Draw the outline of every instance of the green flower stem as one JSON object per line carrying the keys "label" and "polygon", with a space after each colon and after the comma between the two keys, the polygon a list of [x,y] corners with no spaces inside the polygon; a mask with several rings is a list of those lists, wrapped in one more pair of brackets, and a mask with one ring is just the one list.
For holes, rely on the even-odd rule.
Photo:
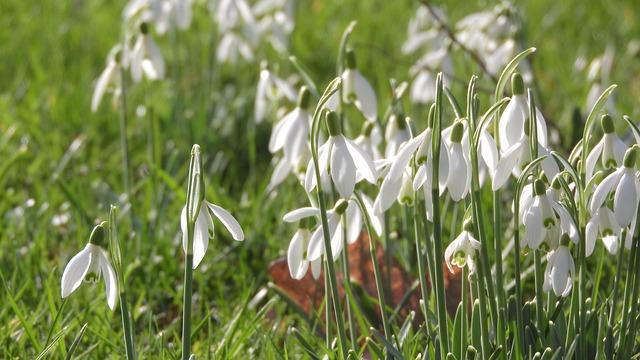
{"label": "green flower stem", "polygon": [[461,327],[460,354],[465,354],[468,346],[468,317],[467,312],[469,285],[468,278],[469,276],[468,271],[466,266],[462,268],[461,279],[461,319]]}
{"label": "green flower stem", "polygon": [[386,301],[382,278],[382,275],[378,261],[377,254],[377,247],[375,239],[373,237],[373,233],[370,220],[369,215],[359,194],[355,193],[354,197],[360,208],[362,214],[369,238],[369,250],[373,266],[379,305],[384,333],[386,339],[391,339],[391,332],[385,309],[386,309]]}
{"label": "green flower stem", "polygon": [[629,339],[636,339],[637,317],[639,303],[640,281],[640,239],[636,233],[632,247],[632,253],[635,252],[635,263],[632,269],[635,267],[633,287],[631,298],[633,302],[629,313],[631,316],[628,335],[623,339],[623,343],[621,348],[624,352],[624,356],[631,359],[631,355],[635,341],[628,342]]}
{"label": "green flower stem", "polygon": [[[331,291],[329,283],[325,276],[324,282],[325,308],[325,342],[327,348],[331,348],[331,341],[332,337],[331,332],[331,310],[332,312],[331,303]],[[326,262],[326,258],[323,259],[324,267],[327,268]]]}
{"label": "green flower stem", "polygon": [[314,156],[318,195],[318,201],[320,208],[321,222],[323,230],[323,235],[326,261],[326,265],[331,293],[332,303],[335,315],[336,323],[337,327],[342,358],[346,358],[347,354],[348,354],[344,321],[342,314],[342,307],[340,302],[333,259],[327,214],[327,211],[324,197],[322,194],[321,183],[321,179],[319,171],[319,165],[317,159],[317,153],[316,151]]}
{"label": "green flower stem", "polygon": [[[325,264],[329,282],[333,307],[335,315],[342,358],[346,358],[348,354],[344,321],[342,317],[342,310],[337,287],[337,283],[330,240],[328,224],[326,203],[323,194],[317,143],[319,132],[320,119],[324,106],[330,97],[337,92],[341,84],[340,78],[336,78],[326,88],[315,109],[312,121],[311,128],[310,144],[312,159],[315,169],[316,186],[318,202],[320,211],[326,260]],[[325,281],[327,280],[327,276],[325,276]]]}
{"label": "green flower stem", "polygon": [[[620,329],[620,333],[617,347],[620,360],[624,352],[627,334],[626,334],[628,325],[631,317],[634,318],[638,315],[630,312],[631,308],[631,301],[637,304],[638,298],[630,298],[633,292],[634,278],[635,271],[631,271],[639,265],[636,262],[637,242],[634,242],[631,250],[629,266],[625,283],[622,311],[622,316]],[[625,231],[621,237],[623,240],[619,246],[623,249],[624,247]]]}
{"label": "green flower stem", "polygon": [[433,216],[433,237],[434,241],[433,245],[434,263],[434,286],[436,294],[436,298],[438,325],[440,348],[440,354],[445,356],[449,351],[447,320],[444,288],[443,267],[443,254],[441,230],[441,217],[439,195],[440,197],[438,178],[439,180],[439,164],[441,133],[442,113],[442,91],[443,86],[442,79],[442,73],[438,73],[436,80],[436,102],[432,141],[432,154],[434,162],[432,170],[432,186]]}
{"label": "green flower stem", "polygon": [[194,225],[190,220],[187,225],[188,239],[188,246],[185,263],[184,281],[183,304],[182,342],[182,360],[189,360],[191,344],[191,318],[193,269],[192,270],[193,262],[193,235]]}
{"label": "green flower stem", "polygon": [[[426,322],[428,312],[427,311],[427,306],[429,299],[427,277],[428,276],[432,277],[433,273],[430,268],[428,275],[426,271],[423,257],[424,251],[420,240],[421,238],[419,233],[420,229],[420,224],[418,219],[422,219],[426,223],[426,214],[423,210],[424,204],[424,200],[419,200],[416,192],[415,197],[416,204],[414,207],[413,226],[414,224],[414,237],[418,270],[419,281],[422,300],[422,310],[424,318]],[[431,251],[426,251],[428,264],[432,263],[430,257]],[[423,238],[427,241],[429,235],[425,232],[428,228],[424,227],[424,234]],[[419,209],[418,202],[422,205]],[[427,242],[426,247],[427,249],[429,247]]]}
{"label": "green flower stem", "polygon": [[[616,306],[615,302],[618,298],[619,285],[621,278],[623,274],[622,269],[622,265],[624,261],[624,245],[619,246],[617,257],[616,271],[613,286],[611,301],[611,306],[609,316],[609,326],[613,328],[616,314]],[[625,229],[621,237],[623,239],[626,232]]]}
{"label": "green flower stem", "polygon": [[[482,274],[484,267],[480,263],[477,270],[479,274],[476,278],[476,282],[478,297],[480,304],[479,308],[480,310],[480,325],[482,345],[481,350],[482,357],[480,358],[487,359],[491,356],[491,349],[489,340],[488,321],[485,319],[488,319],[487,308],[487,295],[485,292],[486,284],[484,281],[484,274]],[[477,262],[483,262],[482,257]]]}
{"label": "green flower stem", "polygon": [[[524,348],[523,339],[524,333],[522,307],[521,279],[520,256],[521,249],[520,244],[520,240],[519,223],[517,213],[513,216],[514,226],[514,269],[515,291],[516,313],[516,325],[515,330],[516,344],[518,359],[523,354]],[[514,209],[519,209],[519,197],[516,193],[514,200]]]}
{"label": "green flower stem", "polygon": [[349,331],[349,338],[352,342],[356,339],[355,334],[354,325],[351,312],[351,298],[350,294],[352,294],[350,286],[349,257],[348,259],[348,234],[346,220],[343,227],[343,250],[341,254],[343,277],[343,285],[345,289],[345,306],[347,318],[347,322]]}
{"label": "green flower stem", "polygon": [[128,307],[126,292],[123,288],[119,293],[120,311],[121,309],[122,326],[124,334],[124,339],[126,352],[126,356],[127,360],[135,360],[134,343],[133,333],[132,328],[130,315]]}
{"label": "green flower stem", "polygon": [[[543,288],[543,271],[541,263],[541,257],[542,255],[540,251],[536,249],[533,253],[534,261],[534,268],[536,296],[535,295],[536,307],[536,318],[538,330],[542,331],[546,326],[544,319]],[[545,342],[543,335],[543,346]]]}

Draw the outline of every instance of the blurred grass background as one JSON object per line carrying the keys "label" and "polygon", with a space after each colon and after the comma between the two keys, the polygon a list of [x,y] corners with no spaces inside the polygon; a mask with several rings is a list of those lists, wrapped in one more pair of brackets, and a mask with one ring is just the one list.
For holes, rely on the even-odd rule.
{"label": "blurred grass background", "polygon": [[[218,231],[200,268],[196,272],[194,319],[197,326],[194,351],[203,351],[224,338],[239,306],[268,281],[265,269],[270,261],[285,253],[292,229],[280,223],[282,213],[305,204],[305,196],[290,179],[275,197],[263,193],[272,170],[267,145],[270,126],[253,124],[253,100],[260,64],[220,65],[211,61],[214,27],[202,2],[196,2],[192,27],[186,32],[158,39],[168,64],[167,81],[136,86],[129,97],[129,140],[134,182],[136,224],[131,226],[128,209],[121,209],[121,233],[126,251],[127,277],[140,352],[150,358],[162,354],[170,358],[179,346],[182,266],[178,215],[184,200],[186,170],[191,143],[200,143],[204,152],[208,199],[232,211],[247,233],[245,243],[235,243],[224,230]],[[30,358],[41,351],[61,303],[59,285],[63,266],[85,243],[95,219],[106,219],[110,203],[118,204],[122,190],[117,110],[109,107],[107,99],[95,115],[89,108],[94,82],[104,67],[106,55],[120,37],[122,1],[41,1],[3,0],[0,4],[0,230],[0,269],[2,277],[0,320],[1,358]],[[613,44],[615,55],[611,81],[619,85],[615,95],[619,112],[638,119],[640,90],[640,1],[561,1],[541,0],[516,3],[525,21],[523,35],[524,45],[538,47],[532,60],[543,110],[562,132],[562,149],[571,148],[572,134],[580,124],[570,122],[574,108],[584,109],[588,85],[585,70],[575,70],[576,58],[588,62]],[[373,82],[383,103],[388,103],[388,78],[405,79],[414,60],[400,53],[408,22],[419,4],[414,1],[336,1],[302,0],[297,3],[296,24],[289,47],[320,84],[326,84],[334,74],[336,53],[342,32],[351,19],[359,21],[352,40],[362,72]],[[119,315],[106,310],[102,287],[83,287],[69,299],[54,332],[70,326],[52,357],[62,357],[82,323],[90,322],[79,353],[86,358],[121,358],[123,351],[120,341]],[[257,357],[273,355],[279,347],[294,347],[285,338],[284,304],[276,304],[276,319],[255,321],[256,314],[246,313],[237,319],[240,334],[224,345],[229,354],[251,350]],[[453,22],[471,13],[495,5],[491,2],[436,2]],[[283,75],[294,73],[290,64],[278,54],[268,50],[263,53],[270,65]],[[149,162],[149,123],[158,125],[160,157]],[[455,56],[468,66],[456,68],[457,75],[465,79],[479,70],[459,53]],[[467,87],[456,83],[453,92],[462,95]],[[412,115],[424,116],[424,108]]]}

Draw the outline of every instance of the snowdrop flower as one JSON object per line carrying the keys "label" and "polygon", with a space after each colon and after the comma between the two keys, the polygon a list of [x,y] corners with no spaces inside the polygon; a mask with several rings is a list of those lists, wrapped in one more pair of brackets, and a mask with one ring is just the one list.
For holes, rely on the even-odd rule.
{"label": "snowdrop flower", "polygon": [[297,164],[299,157],[305,152],[309,152],[307,145],[311,120],[311,116],[308,110],[310,99],[310,93],[307,88],[303,86],[299,94],[297,107],[286,115],[278,122],[274,125],[269,144],[269,152],[274,153],[283,148],[285,157],[292,164]]}
{"label": "snowdrop flower", "polygon": [[342,94],[344,103],[353,103],[368,121],[375,121],[377,117],[377,97],[372,87],[356,67],[356,59],[353,50],[347,50],[345,55],[346,57],[346,68],[341,76],[343,81]]}
{"label": "snowdrop flower", "polygon": [[312,273],[314,280],[319,278],[321,266],[321,257],[313,261],[309,261],[306,257],[306,252],[311,236],[311,232],[305,228],[300,228],[295,233],[290,242],[287,253],[287,261],[291,278],[298,280],[304,278],[311,264]]}
{"label": "snowdrop flower", "polygon": [[65,298],[75,291],[81,284],[83,280],[88,283],[93,284],[98,282],[101,276],[104,278],[107,303],[110,309],[114,311],[118,292],[116,275],[107,252],[103,249],[102,245],[106,240],[107,222],[103,222],[94,228],[90,236],[89,242],[84,249],[74,256],[67,265],[63,273],[61,284],[61,297]]}
{"label": "snowdrop flower", "polygon": [[195,144],[192,150],[192,155],[193,161],[192,166],[193,176],[199,178],[196,198],[200,203],[197,207],[193,219],[188,219],[188,210],[186,205],[182,208],[181,215],[181,228],[183,235],[183,248],[186,254],[188,250],[189,232],[188,222],[193,220],[193,269],[197,268],[203,258],[208,246],[210,232],[214,234],[214,226],[212,214],[222,223],[236,241],[240,241],[244,240],[244,233],[241,227],[235,218],[226,210],[219,206],[204,200],[204,183],[202,179],[202,172],[199,145]]}
{"label": "snowdrop flower", "polygon": [[[345,199],[340,199],[333,209],[327,211],[327,222],[329,230],[332,256],[335,262],[343,248],[343,239],[344,233],[341,218],[348,208],[348,203]],[[309,239],[307,249],[307,259],[312,262],[318,260],[325,253],[323,225],[319,222]],[[286,222],[296,222],[309,217],[320,218],[320,209],[313,207],[304,207],[292,211],[284,215],[283,220]]]}
{"label": "snowdrop flower", "polygon": [[390,116],[386,126],[385,133],[386,144],[385,155],[386,158],[391,158],[395,155],[399,148],[404,142],[408,141],[411,137],[407,124],[403,116],[393,113]]}
{"label": "snowdrop flower", "polygon": [[[495,169],[492,182],[492,189],[495,191],[501,188],[506,182],[511,174],[517,177],[521,172],[521,167],[537,157],[547,155],[541,162],[541,168],[548,179],[552,179],[560,172],[557,164],[551,155],[549,150],[539,141],[537,147],[538,153],[536,157],[531,156],[530,140],[528,127],[525,123],[524,133],[523,137],[503,152],[501,158],[498,162]],[[526,123],[529,122],[528,117]]]}
{"label": "snowdrop flower", "polygon": [[559,242],[561,231],[560,220],[555,210],[553,204],[554,201],[550,199],[546,192],[545,185],[541,180],[538,179],[532,184],[534,197],[531,204],[522,217],[522,222],[525,227],[525,235],[524,244],[533,249],[537,249],[544,241],[552,247]]}
{"label": "snowdrop flower", "polygon": [[[369,182],[375,184],[377,179],[376,170],[370,156],[352,140],[346,138],[342,133],[339,117],[335,112],[329,111],[326,117],[326,121],[329,134],[329,139],[318,149],[318,153],[321,178],[324,186],[327,182],[329,174],[337,190],[341,197],[348,198],[353,192],[358,178],[357,173]],[[305,188],[309,193],[316,187],[315,166],[313,161],[310,161],[307,170],[305,181]]]}
{"label": "snowdrop flower", "polygon": [[140,33],[132,50],[130,56],[130,65],[132,77],[135,82],[139,82],[144,74],[149,80],[155,80],[164,78],[165,72],[165,62],[159,49],[155,42],[148,33],[149,31],[147,22],[143,22],[140,26]]}
{"label": "snowdrop flower", "polygon": [[603,115],[601,119],[601,124],[604,134],[601,140],[596,144],[587,157],[585,171],[585,178],[589,181],[592,177],[598,159],[600,159],[604,169],[618,167],[622,162],[627,145],[618,137],[615,131],[612,119],[609,115]]}
{"label": "snowdrop flower", "polygon": [[463,230],[458,237],[449,244],[445,250],[444,257],[447,266],[452,273],[454,272],[453,267],[454,265],[461,269],[467,265],[470,273],[475,273],[476,267],[474,257],[475,252],[479,250],[481,245],[479,241],[473,236],[473,224],[468,219],[464,225]]}
{"label": "snowdrop flower", "polygon": [[618,224],[622,227],[626,227],[630,225],[636,216],[636,212],[640,198],[640,182],[636,173],[635,166],[637,146],[634,146],[627,150],[623,159],[623,166],[619,167],[612,173],[605,178],[596,188],[590,202],[590,211],[593,214],[600,208],[611,193],[614,194],[613,211]]}
{"label": "snowdrop flower", "polygon": [[296,101],[297,94],[294,88],[285,81],[277,76],[267,69],[263,63],[260,73],[255,97],[254,108],[254,119],[257,123],[261,123],[267,115],[268,106],[270,101],[274,101],[282,97],[284,97],[290,101]]}
{"label": "snowdrop flower", "polygon": [[459,201],[465,197],[470,189],[471,179],[471,165],[467,154],[469,153],[464,151],[461,143],[464,129],[462,122],[458,121],[453,126],[451,132],[449,154],[449,173],[447,179],[447,187],[453,201]]}
{"label": "snowdrop flower", "polygon": [[92,112],[96,112],[99,106],[103,96],[109,90],[113,91],[114,99],[119,98],[121,91],[121,78],[119,73],[121,57],[121,51],[119,46],[115,46],[110,52],[107,59],[107,65],[97,80],[91,103],[91,108]]}
{"label": "snowdrop flower", "polygon": [[[525,129],[525,121],[528,117],[529,111],[529,106],[526,98],[524,94],[524,84],[521,74],[515,73],[512,77],[512,87],[513,95],[506,107],[499,120],[499,144],[503,153],[521,140],[524,136],[527,129]],[[538,140],[545,148],[547,145],[547,130],[544,118],[536,107],[537,133]]]}
{"label": "snowdrop flower", "polygon": [[544,276],[543,290],[547,292],[552,289],[557,296],[565,297],[569,295],[572,289],[573,279],[575,272],[575,266],[574,261],[569,250],[566,246],[562,245],[548,254],[547,255],[547,264]]}
{"label": "snowdrop flower", "polygon": [[375,161],[382,159],[382,156],[378,148],[381,141],[380,131],[375,122],[365,121],[361,134],[353,141],[361,148]]}
{"label": "snowdrop flower", "polygon": [[436,70],[442,71],[443,75],[443,82],[445,86],[449,83],[448,79],[453,73],[453,65],[446,46],[432,51],[427,53],[410,68],[410,73],[413,77],[410,94],[411,101],[418,103],[426,104],[435,100],[435,94]]}
{"label": "snowdrop flower", "polygon": [[[432,129],[427,127],[424,131],[403,144],[399,149],[394,157],[386,162],[388,169],[386,174],[383,179],[374,207],[377,213],[382,213],[391,207],[400,194],[404,184],[406,175],[411,173],[410,160],[415,157],[416,162],[419,166],[413,181],[413,187],[415,191],[427,184],[424,191],[426,199],[430,199],[431,193],[430,179],[432,162],[431,159],[431,143]],[[448,174],[448,149],[444,142],[441,142],[440,161],[440,173],[439,177],[440,181],[440,194],[444,191]],[[427,206],[432,201],[426,201]]]}
{"label": "snowdrop flower", "polygon": [[593,252],[595,247],[596,239],[600,237],[606,249],[612,254],[616,254],[621,240],[621,227],[618,223],[613,212],[608,207],[602,207],[597,209],[587,224],[585,232],[586,240],[586,256],[590,256]]}
{"label": "snowdrop flower", "polygon": [[[550,188],[546,190],[545,194],[559,222],[560,229],[560,236],[566,234],[570,239],[572,241],[577,244],[579,240],[579,236],[576,224],[566,208],[560,203],[561,186],[557,175],[554,179]],[[520,196],[520,204],[518,213],[519,219],[524,219],[525,215],[529,212],[536,198],[535,191],[535,182],[529,186],[524,186]]]}

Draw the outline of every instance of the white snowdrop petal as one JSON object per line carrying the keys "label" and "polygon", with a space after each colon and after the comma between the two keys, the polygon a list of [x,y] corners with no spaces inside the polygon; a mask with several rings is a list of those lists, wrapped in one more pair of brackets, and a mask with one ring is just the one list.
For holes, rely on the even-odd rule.
{"label": "white snowdrop petal", "polygon": [[542,242],[544,238],[544,234],[542,214],[540,206],[538,204],[537,198],[529,211],[525,216],[524,220],[525,230],[525,241],[528,246],[532,249],[537,249]]}
{"label": "white snowdrop petal", "polygon": [[460,144],[453,144],[450,154],[451,166],[447,183],[447,188],[448,188],[453,201],[459,201],[466,195],[467,175],[467,166],[462,153],[462,148]]}
{"label": "white snowdrop petal", "polygon": [[244,240],[244,233],[240,225],[237,221],[228,211],[221,207],[217,205],[210,203],[206,203],[211,211],[222,223],[227,229],[232,236],[236,241],[240,241]]}
{"label": "white snowdrop petal", "polygon": [[375,201],[374,208],[377,213],[382,213],[390,208],[400,192],[403,178],[401,177],[395,180],[385,177],[382,183],[378,196]]}
{"label": "white snowdrop petal", "polygon": [[296,222],[304,218],[311,217],[320,216],[320,209],[313,207],[303,207],[289,212],[283,216],[283,221],[290,223]]}
{"label": "white snowdrop petal", "polygon": [[270,139],[268,147],[270,152],[274,153],[278,151],[284,147],[287,141],[291,141],[290,136],[290,132],[293,125],[298,114],[297,108],[292,111],[286,114],[273,128]]}
{"label": "white snowdrop petal", "polygon": [[360,233],[362,229],[362,216],[359,208],[355,201],[349,201],[348,207],[346,211],[347,223],[347,228],[348,236],[347,240],[348,244],[354,243],[359,237]]}
{"label": "white snowdrop petal", "polygon": [[378,236],[382,236],[384,229],[384,221],[382,217],[374,211],[374,204],[372,200],[366,195],[362,194],[362,200],[364,204],[366,210],[372,227],[373,227],[374,231]]}
{"label": "white snowdrop petal", "polygon": [[148,35],[144,37],[146,38],[145,44],[146,50],[150,61],[156,74],[156,78],[160,79],[164,78],[165,72],[165,65],[164,60],[160,51],[154,40]]}
{"label": "white snowdrop petal", "polygon": [[620,179],[614,195],[614,211],[615,217],[620,226],[625,227],[629,226],[633,218],[636,214],[636,210],[638,205],[636,188],[635,183],[635,173],[632,171],[625,171]]}
{"label": "white snowdrop petal", "polygon": [[334,261],[338,259],[343,249],[344,229],[342,223],[339,219],[336,219],[337,223],[332,233],[331,240],[331,248],[333,259]]}
{"label": "white snowdrop petal", "polygon": [[347,199],[352,194],[355,187],[356,177],[355,165],[349,153],[345,142],[343,136],[336,136],[334,140],[334,146],[331,152],[331,165],[330,170],[332,179],[340,196]]}
{"label": "white snowdrop petal", "polygon": [[114,311],[115,307],[118,293],[118,287],[117,282],[116,275],[112,267],[108,258],[105,253],[101,250],[100,257],[101,257],[100,262],[102,275],[104,279],[105,283],[105,292],[107,299],[107,303],[110,309]]}
{"label": "white snowdrop petal", "polygon": [[91,258],[91,244],[88,244],[85,248],[73,257],[66,266],[64,270],[61,282],[61,297],[65,298],[77,289],[82,282],[88,271]]}
{"label": "white snowdrop petal", "polygon": [[413,187],[414,191],[416,191],[420,189],[426,183],[427,179],[427,169],[424,163],[423,165],[419,166],[416,172],[413,182]]}
{"label": "white snowdrop petal", "polygon": [[617,185],[620,178],[622,174],[622,169],[619,169],[607,176],[596,188],[591,199],[590,206],[590,210],[592,214],[602,206],[612,189]]}
{"label": "white snowdrop petal", "polygon": [[307,256],[308,260],[313,262],[321,257],[324,252],[323,233],[322,226],[318,226],[313,232],[308,244],[307,251]]}
{"label": "white snowdrop petal", "polygon": [[292,278],[298,280],[302,278],[306,272],[308,265],[304,258],[305,245],[304,240],[300,234],[300,232],[296,232],[290,242],[287,253],[287,261],[290,274]]}
{"label": "white snowdrop petal", "polygon": [[311,269],[313,278],[316,280],[318,279],[321,273],[322,266],[322,262],[321,258],[319,258],[311,262]]}
{"label": "white snowdrop petal", "polygon": [[527,146],[522,142],[518,142],[510,148],[506,150],[502,157],[497,164],[495,173],[493,177],[492,184],[493,192],[501,188],[509,178],[511,174],[513,169],[517,166],[519,160],[522,154],[523,146]]}
{"label": "white snowdrop petal", "polygon": [[585,165],[585,178],[589,181],[593,175],[595,167],[602,151],[603,147],[603,140],[602,140],[596,144],[587,157]]}
{"label": "white snowdrop petal", "polygon": [[387,174],[387,177],[391,178],[392,181],[395,181],[402,177],[403,172],[409,163],[413,155],[424,140],[425,136],[427,130],[424,132],[407,142],[399,149],[397,154]]}
{"label": "white snowdrop petal", "polygon": [[117,66],[114,61],[110,61],[107,66],[98,79],[92,96],[91,107],[92,112],[96,112],[103,96],[106,91],[109,84],[112,80],[113,76],[119,76],[116,73]]}
{"label": "white snowdrop petal", "polygon": [[366,118],[370,121],[375,121],[377,117],[377,97],[371,86],[358,70],[354,70],[354,88],[357,100],[355,104]]}
{"label": "white snowdrop petal", "polygon": [[282,183],[286,178],[292,170],[291,166],[289,162],[286,158],[282,158],[276,165],[274,169],[269,183],[267,187],[267,191],[269,192]]}
{"label": "white snowdrop petal", "polygon": [[598,220],[599,215],[595,214],[589,221],[586,226],[585,231],[585,244],[586,242],[585,250],[585,254],[588,258],[592,254],[595,248],[596,240],[598,232],[598,226],[599,218]]}
{"label": "white snowdrop petal", "polygon": [[487,131],[481,131],[479,140],[480,152],[482,158],[489,169],[490,173],[493,173],[497,165],[499,158],[497,147],[495,141]]}
{"label": "white snowdrop petal", "polygon": [[344,139],[348,151],[351,156],[354,163],[360,173],[369,183],[375,184],[377,179],[376,170],[371,157],[360,147],[352,141],[346,138]]}
{"label": "white snowdrop petal", "polygon": [[206,207],[202,207],[195,222],[193,240],[193,269],[197,268],[204,256],[208,247],[209,237],[209,230],[211,226],[211,219],[208,213]]}

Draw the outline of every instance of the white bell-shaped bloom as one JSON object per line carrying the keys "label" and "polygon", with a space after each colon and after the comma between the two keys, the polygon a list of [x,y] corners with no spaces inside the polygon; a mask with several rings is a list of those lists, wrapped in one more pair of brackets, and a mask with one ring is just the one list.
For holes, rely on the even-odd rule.
{"label": "white bell-shaped bloom", "polygon": [[[480,186],[482,186],[487,178],[493,175],[499,160],[498,152],[495,141],[485,127],[479,132],[478,153],[478,160],[479,182]],[[463,119],[455,122],[463,125],[462,145],[463,153],[469,165],[468,171],[469,175],[469,182],[471,174],[470,145],[468,130],[468,125],[467,121]],[[455,123],[442,131],[442,139],[450,149],[452,145],[451,134],[455,124]]]}
{"label": "white bell-shaped bloom", "polygon": [[[375,185],[377,179],[376,170],[372,160],[368,153],[361,148],[353,141],[342,135],[337,114],[333,112],[329,112],[326,119],[329,132],[329,140],[318,149],[319,162],[321,178],[324,186],[329,174],[340,196],[346,198],[350,197],[354,190],[358,178],[358,174],[369,182]],[[305,179],[305,189],[310,193],[316,186],[315,166],[312,160],[309,162]]]}
{"label": "white bell-shaped bloom", "polygon": [[586,242],[586,256],[590,256],[593,252],[595,247],[596,239],[600,237],[606,249],[612,254],[616,254],[622,240],[621,235],[622,228],[618,223],[613,212],[608,207],[601,207],[593,214],[586,226],[585,234]]}
{"label": "white bell-shaped bloom", "polygon": [[288,83],[274,74],[263,66],[263,68],[260,72],[255,98],[254,107],[254,119],[257,123],[261,123],[265,118],[268,111],[269,103],[283,97],[292,102],[296,101],[297,94],[294,88]]}
{"label": "white bell-shaped bloom", "polygon": [[543,290],[547,292],[553,289],[554,293],[558,296],[565,297],[569,295],[572,289],[573,279],[575,272],[575,266],[574,261],[568,248],[562,245],[548,254],[547,255],[547,264],[544,275]]}
{"label": "white bell-shaped bloom", "polygon": [[610,194],[614,194],[613,209],[615,218],[621,227],[627,227],[634,221],[640,199],[640,182],[634,168],[637,149],[635,146],[626,151],[623,161],[623,166],[618,168],[604,179],[596,188],[591,199],[590,206],[591,213],[594,214],[603,205]]}
{"label": "white bell-shaped bloom", "polygon": [[[512,87],[513,95],[503,112],[499,120],[499,145],[503,154],[510,148],[522,140],[525,135],[525,121],[529,116],[529,106],[526,98],[524,94],[524,85],[522,77],[517,73],[512,76]],[[547,139],[547,129],[544,117],[536,107],[536,121],[538,142],[544,147],[548,146]]]}
{"label": "white bell-shaped bloom", "polygon": [[283,148],[285,157],[293,164],[297,164],[298,160],[302,153],[309,151],[307,145],[311,120],[311,116],[308,111],[310,97],[310,93],[304,86],[300,92],[297,107],[293,110],[285,115],[281,120],[274,125],[269,143],[269,152],[275,153]]}
{"label": "white bell-shaped bloom", "polygon": [[547,242],[552,247],[559,242],[561,231],[560,218],[554,209],[553,200],[547,195],[544,183],[540,180],[536,180],[532,186],[534,195],[533,200],[521,219],[525,227],[525,235],[523,244],[532,249],[537,249],[543,242]]}
{"label": "white bell-shaped bloom", "polygon": [[612,120],[609,115],[603,115],[601,122],[604,134],[602,138],[593,148],[587,157],[585,171],[585,178],[589,181],[592,177],[599,158],[604,169],[619,167],[622,163],[623,158],[627,147],[623,141],[616,135]]}
{"label": "white bell-shaped bloom", "polygon": [[377,97],[372,87],[356,67],[355,54],[350,49],[346,53],[346,68],[341,76],[343,82],[342,93],[344,103],[353,103],[368,121],[375,121],[377,117]]}
{"label": "white bell-shaped bloom", "polygon": [[229,63],[236,64],[241,56],[246,62],[252,62],[255,57],[253,47],[249,41],[239,34],[233,31],[230,31],[223,34],[222,38],[218,44],[216,58],[219,63]]}
{"label": "white bell-shaped bloom", "polygon": [[[578,230],[575,222],[566,208],[560,203],[561,187],[559,183],[555,177],[551,187],[546,190],[546,197],[548,198],[552,208],[560,224],[560,233],[559,238],[566,234],[572,242],[577,244],[579,240]],[[534,189],[534,183],[528,186],[524,186],[520,196],[520,199],[518,215],[520,219],[524,219],[525,215],[531,208],[535,200]],[[550,245],[554,245],[558,241],[556,240]]]}
{"label": "white bell-shaped bloom", "polygon": [[108,91],[113,91],[114,99],[119,98],[121,91],[121,86],[120,65],[119,63],[121,55],[121,51],[119,46],[115,46],[109,53],[106,67],[100,75],[96,83],[92,97],[91,106],[92,112],[96,112],[104,95]]}
{"label": "white bell-shaped bloom", "polygon": [[98,282],[101,276],[104,278],[107,303],[110,309],[114,311],[117,298],[118,290],[116,275],[108,255],[106,251],[102,248],[100,244],[106,241],[106,222],[95,227],[91,235],[89,243],[85,247],[85,248],[73,257],[66,266],[61,281],[61,297],[65,298],[75,291],[83,281],[94,284]]}
{"label": "white bell-shaped bloom", "polygon": [[164,78],[165,74],[165,63],[162,55],[157,45],[150,35],[147,23],[140,24],[140,32],[130,54],[130,66],[132,77],[135,82],[142,80],[143,75],[150,80],[156,80]]}
{"label": "white bell-shaped bloom", "polygon": [[[208,247],[210,232],[214,235],[214,226],[211,214],[213,214],[225,227],[236,241],[240,241],[244,240],[244,234],[242,229],[237,221],[228,211],[221,207],[203,200],[194,225],[193,244],[193,269],[197,268],[204,256]],[[187,214],[187,210],[185,205],[181,213],[181,227],[183,234],[183,248],[186,253],[188,243]]]}
{"label": "white bell-shaped bloom", "polygon": [[392,158],[397,152],[400,146],[411,138],[411,135],[407,126],[407,124],[403,116],[394,113],[390,116],[386,126],[385,133],[386,146],[385,153],[385,158]]}
{"label": "white bell-shaped bloom", "polygon": [[450,243],[445,250],[444,257],[447,266],[452,273],[454,271],[452,266],[457,266],[459,268],[468,267],[470,273],[475,273],[476,266],[474,259],[475,252],[479,250],[481,245],[479,241],[472,235],[472,226],[470,222],[466,222],[464,227],[465,229],[461,232],[459,236]]}
{"label": "white bell-shaped bloom", "polygon": [[495,191],[499,189],[506,183],[511,173],[518,178],[521,172],[521,167],[539,156],[547,155],[541,162],[541,168],[548,179],[553,179],[559,172],[559,167],[547,148],[543,144],[539,142],[537,147],[538,153],[536,157],[532,157],[529,141],[529,136],[527,134],[503,152],[501,157],[497,164],[493,177],[492,184],[492,189]]}
{"label": "white bell-shaped bloom", "polygon": [[469,157],[469,151],[463,150],[462,140],[464,132],[464,127],[462,122],[458,121],[452,125],[449,135],[449,172],[446,186],[453,201],[460,201],[466,196],[469,191],[471,183],[471,163]]}

